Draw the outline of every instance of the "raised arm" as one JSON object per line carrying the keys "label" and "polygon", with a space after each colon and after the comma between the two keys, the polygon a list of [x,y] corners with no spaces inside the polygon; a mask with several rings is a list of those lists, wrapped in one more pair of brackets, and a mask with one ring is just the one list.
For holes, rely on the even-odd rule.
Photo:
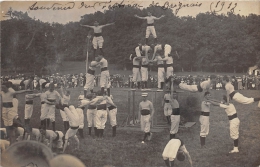
{"label": "raised arm", "polygon": [[133,15],[137,18],[142,19],[146,19],[146,17],[140,17],[137,15]]}

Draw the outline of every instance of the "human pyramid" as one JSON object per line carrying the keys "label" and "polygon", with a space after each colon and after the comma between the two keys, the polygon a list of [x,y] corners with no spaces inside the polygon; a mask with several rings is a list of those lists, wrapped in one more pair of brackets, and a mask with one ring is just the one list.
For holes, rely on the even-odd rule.
{"label": "human pyramid", "polygon": [[[95,136],[99,139],[103,138],[104,130],[108,115],[110,119],[110,123],[112,127],[112,136],[115,137],[117,124],[116,118],[117,112],[117,108],[110,93],[110,88],[108,62],[104,57],[104,53],[102,49],[104,40],[102,36],[102,28],[113,24],[100,25],[96,20],[94,26],[80,25],[94,29],[94,35],[93,42],[94,53],[93,58],[90,63],[86,76],[86,83],[84,87],[84,91],[78,97],[78,106],[70,105],[70,91],[62,87],[56,91],[53,83],[49,83],[48,87],[44,83],[41,92],[32,92],[29,90],[15,91],[12,87],[12,83],[8,82],[3,85],[1,93],[2,99],[2,117],[5,125],[5,129],[1,129],[1,133],[7,135],[10,141],[4,140],[4,135],[1,134],[1,145],[2,151],[9,145],[17,141],[34,139],[45,144],[51,148],[61,149],[64,153],[68,145],[69,138],[74,138],[77,143],[78,150],[80,142],[77,136],[78,131],[81,138],[84,138],[84,110],[87,108],[86,114],[88,123],[88,131],[90,136],[94,127]],[[230,101],[231,99],[243,104],[250,104],[260,100],[260,98],[248,98],[235,91],[233,86],[230,82],[228,77],[224,76],[223,81],[227,94],[223,96],[222,102],[212,99],[209,90],[211,86],[216,80],[216,76],[211,75],[209,80],[204,81],[197,85],[188,85],[175,78],[173,72],[173,64],[172,47],[168,44],[157,44],[157,38],[154,26],[154,21],[163,18],[164,15],[156,19],[149,11],[148,16],[144,17],[134,16],[138,18],[147,20],[146,37],[146,41],[145,45],[139,44],[135,49],[136,55],[131,55],[130,58],[133,62],[133,81],[138,88],[147,89],[148,69],[149,64],[156,63],[158,67],[158,89],[163,89],[166,82],[168,88],[164,96],[164,113],[168,122],[171,126],[170,133],[170,140],[164,149],[162,156],[167,166],[173,166],[176,158],[182,162],[187,155],[189,161],[192,167],[192,160],[182,140],[176,137],[179,128],[180,118],[180,109],[176,92],[171,93],[170,89],[172,85],[186,91],[195,92],[204,92],[204,99],[201,104],[201,114],[200,118],[201,128],[200,134],[201,148],[205,147],[206,136],[209,134],[209,125],[210,105],[212,104],[224,108],[230,121],[230,135],[234,142],[234,149],[229,152],[234,153],[239,152],[238,148],[239,128],[240,121],[237,116],[235,107]],[[147,99],[148,93],[143,91],[142,95],[143,99],[139,105],[139,118],[141,126],[141,130],[144,131],[144,137],[141,143],[145,143],[147,136],[150,141],[153,135],[150,131],[150,125],[154,112],[153,104]],[[39,128],[31,128],[30,121],[33,111],[34,98],[40,97],[41,103],[41,111]],[[26,92],[25,99],[24,124],[18,115],[18,101],[14,95]],[[55,109],[59,109],[64,125],[64,131],[56,131],[55,114]],[[101,68],[100,81],[101,90],[94,92],[94,80],[96,68]],[[148,39],[151,33],[154,38],[155,44],[148,45]],[[98,47],[101,53],[95,56]],[[52,130],[46,130],[52,123]],[[15,133],[19,133],[19,137],[16,139]],[[179,59],[177,51],[175,53]],[[258,107],[260,107],[259,101]]]}

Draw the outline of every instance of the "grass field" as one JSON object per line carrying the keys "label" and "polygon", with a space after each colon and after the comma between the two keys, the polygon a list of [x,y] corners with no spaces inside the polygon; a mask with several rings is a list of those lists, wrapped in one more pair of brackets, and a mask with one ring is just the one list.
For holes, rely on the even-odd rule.
{"label": "grass field", "polygon": [[[238,116],[241,122],[240,124],[239,153],[230,155],[226,154],[233,148],[233,142],[229,135],[229,124],[227,116],[223,109],[216,107],[211,107],[210,124],[210,131],[206,141],[207,149],[201,149],[199,138],[200,127],[198,118],[199,114],[196,109],[188,112],[192,121],[197,123],[189,130],[179,130],[177,136],[183,139],[193,161],[193,166],[198,167],[255,167],[260,165],[260,111],[253,110],[257,105],[256,103],[249,105],[245,105],[234,103],[237,110]],[[138,167],[165,166],[164,162],[161,155],[163,150],[169,139],[169,128],[158,133],[154,133],[152,140],[144,144],[140,144],[144,133],[140,131],[132,131],[118,130],[115,138],[112,137],[112,130],[108,120],[107,122],[103,140],[95,140],[93,136],[88,136],[87,122],[85,116],[85,125],[84,129],[85,139],[80,139],[80,150],[73,151],[73,142],[66,151],[66,153],[74,155],[80,159],[87,167],[95,167],[107,165],[112,165],[118,167]],[[121,125],[128,114],[127,91],[122,89],[117,88],[112,90],[115,104],[118,106],[118,116],[117,114],[118,125]],[[62,74],[68,74],[84,72],[85,68],[83,62],[79,63],[70,62],[70,64],[66,64],[62,69]],[[151,101],[153,97],[155,107],[157,114],[158,122],[164,122],[163,112],[161,107],[162,93],[156,94],[156,100],[151,92],[148,97]],[[40,123],[40,102],[39,98],[35,98],[34,107],[34,112],[31,121],[32,127],[38,127]],[[196,97],[199,107],[202,97],[202,93],[191,93],[185,92],[179,94],[180,107],[185,108],[186,103],[185,101],[187,97]],[[17,96],[19,100],[19,114],[22,119],[24,116],[24,93]],[[71,89],[71,104],[76,105],[78,96],[82,88]],[[246,96],[251,97],[256,97],[260,95],[260,91],[253,91],[245,90],[240,92]],[[63,130],[63,123],[57,110],[56,117],[56,126],[57,130]],[[213,98],[220,99],[225,92],[222,90],[218,91],[212,90]],[[131,74],[131,71],[121,71],[110,69],[110,73],[115,74]],[[190,165],[186,159],[184,162],[175,161],[175,166],[181,167]],[[136,108],[141,99],[139,93],[136,94]],[[191,73],[178,73],[181,75],[186,75]]]}

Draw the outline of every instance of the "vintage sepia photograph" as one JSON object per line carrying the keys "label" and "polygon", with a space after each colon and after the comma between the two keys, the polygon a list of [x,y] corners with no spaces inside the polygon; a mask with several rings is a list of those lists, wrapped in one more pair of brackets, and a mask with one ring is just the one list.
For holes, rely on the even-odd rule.
{"label": "vintage sepia photograph", "polygon": [[174,167],[260,167],[260,0],[240,1],[228,0],[224,1],[202,0],[124,0],[50,1],[4,1],[0,2],[1,10],[0,31],[1,43],[1,82],[0,99],[1,119],[0,129],[1,167]]}

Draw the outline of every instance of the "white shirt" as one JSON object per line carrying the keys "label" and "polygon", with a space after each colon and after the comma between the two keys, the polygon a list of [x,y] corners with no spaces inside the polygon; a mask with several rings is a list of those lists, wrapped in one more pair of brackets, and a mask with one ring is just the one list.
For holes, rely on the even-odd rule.
{"label": "white shirt", "polygon": [[101,68],[108,67],[108,63],[106,59],[102,58],[100,61],[100,66]]}
{"label": "white shirt", "polygon": [[64,110],[68,117],[70,126],[74,127],[78,127],[80,122],[79,121],[79,116],[74,106],[71,105],[71,107],[70,105],[68,109],[66,106]]}
{"label": "white shirt", "polygon": [[210,112],[210,103],[205,101],[202,101],[201,106],[201,110],[204,112]]}
{"label": "white shirt", "polygon": [[201,88],[204,90],[209,89],[211,86],[211,81],[209,80],[205,81],[204,81],[200,83]]}
{"label": "white shirt", "polygon": [[225,88],[228,94],[231,94],[234,90],[234,86],[229,82],[227,82],[225,86]]}
{"label": "white shirt", "polygon": [[231,103],[229,103],[229,105],[224,104],[220,104],[220,107],[225,109],[225,111],[228,116],[232,116],[233,114],[237,113],[235,108],[233,104]]}

